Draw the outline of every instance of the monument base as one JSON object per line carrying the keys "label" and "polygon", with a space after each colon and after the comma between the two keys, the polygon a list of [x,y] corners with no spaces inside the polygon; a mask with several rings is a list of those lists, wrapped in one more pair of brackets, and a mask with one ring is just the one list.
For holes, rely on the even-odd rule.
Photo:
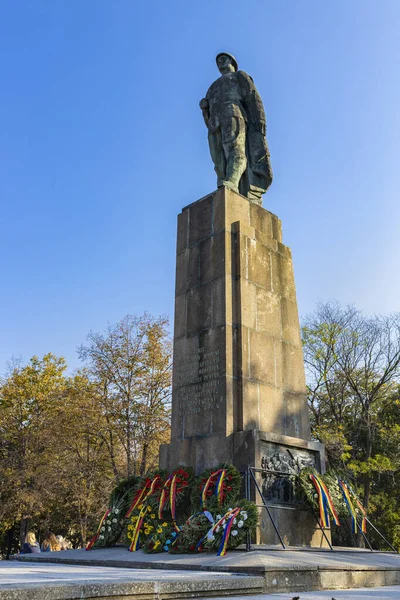
{"label": "monument base", "polygon": [[[171,442],[160,449],[160,467],[170,471],[180,464],[193,467],[197,474],[221,464],[233,464],[243,473],[252,468],[263,496],[273,509],[278,526],[289,545],[321,545],[321,535],[316,533],[316,523],[311,511],[289,510],[295,502],[293,476],[308,465],[324,472],[323,446],[311,441],[306,385],[291,250],[283,244],[281,223],[277,216],[229,189],[223,187],[184,208],[178,217],[171,430]],[[268,512],[262,507],[257,543],[279,544],[272,523],[265,521]],[[262,504],[256,496],[257,486],[253,485],[251,498]]]}
{"label": "monument base", "polygon": [[[324,446],[319,443],[257,430],[249,430],[240,432],[236,432],[225,438],[219,435],[200,436],[176,440],[169,444],[162,445],[160,449],[160,468],[172,471],[177,465],[192,466],[198,474],[207,468],[215,468],[222,464],[233,464],[240,471],[244,473],[248,471],[248,467],[252,467],[260,491],[265,499],[285,545],[294,546],[326,547],[328,545],[314,516],[310,510],[299,505],[294,496],[293,478],[302,468],[313,467],[321,472],[325,472],[325,459]],[[260,521],[255,540],[255,544],[276,545],[280,542],[265,508],[260,507]],[[262,505],[262,499],[253,481],[251,485],[251,498]],[[330,540],[330,531],[326,534]]]}

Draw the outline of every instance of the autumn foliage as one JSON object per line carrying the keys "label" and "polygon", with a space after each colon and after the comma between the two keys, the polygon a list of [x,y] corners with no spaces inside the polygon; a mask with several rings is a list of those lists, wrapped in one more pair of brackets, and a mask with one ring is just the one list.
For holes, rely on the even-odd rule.
{"label": "autumn foliage", "polygon": [[16,551],[28,528],[34,528],[39,538],[49,529],[68,537],[77,546],[84,545],[95,526],[101,509],[105,508],[112,490],[118,482],[129,476],[141,475],[157,465],[159,444],[168,440],[171,384],[171,346],[166,318],[153,318],[146,314],[140,317],[126,316],[121,322],[109,326],[103,334],[90,333],[85,344],[78,349],[84,368],[69,376],[64,358],[48,354],[41,358],[34,356],[27,365],[13,364],[0,384],[0,534],[2,554]]}

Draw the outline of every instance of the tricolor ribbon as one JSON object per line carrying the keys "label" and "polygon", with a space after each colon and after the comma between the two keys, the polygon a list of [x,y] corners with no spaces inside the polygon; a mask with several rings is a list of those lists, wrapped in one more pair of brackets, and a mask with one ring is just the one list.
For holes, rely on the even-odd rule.
{"label": "tricolor ribbon", "polygon": [[144,498],[143,501],[144,501],[154,493],[157,483],[161,480],[161,476],[159,475],[157,475],[152,481],[148,492]]}
{"label": "tricolor ribbon", "polygon": [[200,501],[201,507],[205,509],[206,507],[207,493],[210,486],[215,478],[218,477],[215,487],[215,491],[214,492],[217,497],[220,504],[222,503],[222,495],[223,483],[226,473],[226,469],[222,469],[210,474],[202,490]]}
{"label": "tricolor ribbon", "polygon": [[224,479],[226,475],[226,471],[227,470],[223,469],[220,474],[216,483],[215,490],[215,494],[218,498],[219,500],[221,497]]}
{"label": "tricolor ribbon", "polygon": [[338,515],[334,506],[328,490],[325,484],[320,477],[310,474],[310,478],[312,481],[318,493],[321,527],[326,528],[330,528],[329,511],[330,511],[332,515],[334,521],[337,526],[340,526]]}
{"label": "tricolor ribbon", "polygon": [[131,514],[136,507],[142,503],[144,497],[147,492],[148,489],[151,484],[151,480],[150,479],[146,480],[145,485],[140,489],[139,489],[134,498],[132,503],[127,512],[125,516],[125,518],[129,518]]}
{"label": "tricolor ribbon", "polygon": [[234,519],[236,518],[240,511],[240,507],[237,507],[227,512],[220,520],[216,522],[202,539],[197,543],[195,551],[201,551],[203,542],[206,538],[211,539],[218,528],[226,521],[223,535],[218,551],[217,556],[224,556],[226,552],[230,534]]}
{"label": "tricolor ribbon", "polygon": [[[139,550],[139,545],[140,533],[143,523],[147,509],[144,505],[139,514],[138,520],[136,522],[134,530],[131,544],[128,550],[132,552]],[[141,502],[143,503],[154,493],[157,483],[161,480],[161,476],[157,475],[150,483],[146,482],[145,488],[148,492],[145,494],[141,494]],[[134,508],[139,505],[139,501],[137,501]]]}
{"label": "tricolor ribbon", "polygon": [[162,516],[165,505],[167,501],[169,491],[169,502],[173,525],[176,532],[179,533],[180,529],[176,522],[176,493],[177,481],[178,474],[176,473],[169,476],[165,483],[161,492],[158,511],[158,516],[159,520],[162,520]]}
{"label": "tricolor ribbon", "polygon": [[367,531],[367,515],[366,511],[357,496],[353,489],[349,486],[348,487],[348,488],[351,494],[355,500],[362,514],[362,518],[361,531],[364,533],[368,532]]}
{"label": "tricolor ribbon", "polygon": [[159,502],[158,517],[159,520],[162,520],[162,514],[167,500],[169,488],[170,488],[172,479],[172,475],[167,478],[167,479],[164,484],[163,489],[162,489]]}
{"label": "tricolor ribbon", "polygon": [[363,516],[362,517],[362,522],[361,529],[363,533],[366,533],[367,531],[367,520],[366,511],[360,501],[356,497],[356,502]]}
{"label": "tricolor ribbon", "polygon": [[240,506],[239,508],[234,509],[225,527],[223,535],[218,551],[217,556],[225,556],[227,548],[230,534],[234,521],[240,511]]}
{"label": "tricolor ribbon", "polygon": [[101,529],[107,517],[110,513],[112,508],[108,508],[101,519],[97,530],[96,533],[90,541],[86,547],[86,550],[91,550],[93,546],[99,537]]}
{"label": "tricolor ribbon", "polygon": [[353,533],[357,533],[357,515],[352,502],[350,492],[348,487],[345,482],[339,479],[338,484],[343,496],[344,501],[348,509],[351,516],[352,522],[352,529]]}
{"label": "tricolor ribbon", "polygon": [[173,525],[176,532],[179,533],[181,528],[177,525],[176,520],[176,489],[177,481],[176,483],[177,475],[178,474],[175,474],[172,479],[170,487],[170,507]]}
{"label": "tricolor ribbon", "polygon": [[146,500],[147,498],[153,494],[156,485],[162,476],[158,475],[153,478],[153,480],[147,479],[144,486],[137,493],[132,503],[125,516],[125,518],[129,518],[133,510]]}
{"label": "tricolor ribbon", "polygon": [[143,507],[140,512],[139,515],[138,519],[136,522],[133,534],[133,536],[131,544],[128,551],[133,552],[139,550],[139,543],[141,527],[142,527],[145,515],[147,511],[147,507]]}

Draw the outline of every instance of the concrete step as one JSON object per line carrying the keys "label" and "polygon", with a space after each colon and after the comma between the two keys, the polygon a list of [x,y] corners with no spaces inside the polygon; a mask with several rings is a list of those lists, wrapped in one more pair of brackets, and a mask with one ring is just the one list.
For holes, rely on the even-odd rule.
{"label": "concrete step", "polygon": [[230,596],[257,595],[262,593],[264,581],[262,577],[223,573],[214,573],[179,571],[168,572],[156,570],[126,569],[105,567],[79,566],[26,562],[11,563],[5,561],[0,563],[0,600],[69,600],[94,598],[98,599],[127,600],[174,600],[192,598],[210,598],[218,596]]}
{"label": "concrete step", "polygon": [[117,547],[90,551],[75,550],[34,555],[15,556],[15,559],[30,565],[29,561],[52,561],[56,564],[94,565],[137,570],[164,570],[165,576],[172,576],[176,571],[197,573],[208,572],[207,578],[217,574],[244,574],[262,578],[264,582],[264,593],[279,592],[302,592],[310,590],[338,589],[400,585],[400,555],[393,553],[375,553],[368,551],[340,550],[332,552],[327,550],[313,551],[288,549],[284,551],[258,550],[250,552],[232,551],[221,557],[209,554],[172,555],[168,553],[149,555],[142,552],[129,553],[125,548]]}

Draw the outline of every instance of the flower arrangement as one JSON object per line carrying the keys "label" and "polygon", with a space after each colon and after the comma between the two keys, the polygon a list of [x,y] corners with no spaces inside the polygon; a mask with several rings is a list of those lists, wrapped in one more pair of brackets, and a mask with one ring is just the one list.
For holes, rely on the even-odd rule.
{"label": "flower arrangement", "polygon": [[[366,528],[366,516],[365,511],[354,490],[346,484],[344,478],[339,474],[332,471],[321,475],[314,468],[306,468],[301,471],[297,478],[297,486],[300,496],[315,509],[319,509],[321,524],[324,527],[329,527],[329,513],[326,517],[327,512],[331,512],[335,523],[339,525],[339,518],[346,518],[350,515],[352,519],[352,528],[355,533],[357,529],[357,519],[361,520],[363,532]],[[319,489],[318,482],[327,489],[325,494],[323,489]]]}
{"label": "flower arrangement", "polygon": [[149,505],[139,505],[138,510],[131,514],[127,528],[127,538],[130,548],[135,541],[137,547],[135,549],[141,547],[148,537],[153,535],[157,528],[158,524],[156,513],[153,507]]}
{"label": "flower arrangement", "polygon": [[147,553],[153,553],[168,552],[171,546],[174,542],[179,534],[171,524],[166,521],[159,523],[153,534],[147,538],[143,546],[143,550]]}
{"label": "flower arrangement", "polygon": [[197,546],[201,539],[203,539],[207,534],[214,522],[214,517],[209,517],[203,512],[199,512],[190,517],[181,528],[180,533],[171,545],[170,553],[192,553],[197,551]]}
{"label": "flower arrangement", "polygon": [[190,497],[194,479],[194,474],[193,469],[186,467],[180,467],[172,472],[166,480],[160,495],[158,510],[158,517],[161,522],[165,513],[172,522],[176,531],[179,531],[179,527],[177,524],[177,519],[185,515],[189,507]]}
{"label": "flower arrangement", "polygon": [[187,520],[176,537],[169,546],[171,552],[184,553],[218,550],[218,555],[224,555],[227,549],[236,547],[245,542],[248,534],[254,531],[258,521],[258,512],[255,504],[246,500],[239,500],[242,482],[241,477],[236,468],[231,465],[222,465],[215,470],[209,469],[196,478],[192,494],[192,510],[194,514]]}
{"label": "flower arrangement", "polygon": [[133,490],[138,483],[140,478],[137,476],[131,476],[121,480],[112,492],[109,503],[109,507],[101,520],[95,535],[90,541],[86,549],[89,550],[95,547],[112,547],[119,541],[124,530],[125,522],[124,516],[131,502]]}
{"label": "flower arrangement", "polygon": [[237,469],[231,465],[222,465],[216,469],[209,469],[202,473],[196,480],[192,494],[192,511],[195,512],[200,509],[203,510],[219,510],[223,504],[234,504],[238,498],[240,493],[242,482],[241,476]]}
{"label": "flower arrangement", "polygon": [[136,489],[140,482],[141,478],[135,474],[124,479],[120,480],[116,486],[113,490],[111,494],[109,506],[113,506],[115,504],[119,504],[121,511],[124,516],[132,503],[134,490]]}
{"label": "flower arrangement", "polygon": [[167,476],[159,472],[147,477],[137,489],[131,506],[127,513],[130,522],[127,527],[127,537],[130,543],[130,550],[135,551],[145,544],[147,551],[162,551],[168,537],[172,531],[179,532],[178,520],[184,515],[189,503],[192,484],[194,480],[193,469],[180,467]]}
{"label": "flower arrangement", "polygon": [[193,469],[180,466],[169,474],[164,471],[157,471],[149,473],[144,477],[126,480],[118,485],[111,496],[113,503],[103,516],[95,536],[88,546],[105,547],[115,544],[121,536],[121,530],[125,522],[125,537],[131,551],[135,551],[142,547],[145,552],[153,553],[164,552],[181,552],[218,551],[218,555],[223,555],[227,549],[236,547],[245,542],[248,534],[253,532],[257,524],[258,514],[256,506],[247,500],[239,500],[241,485],[241,477],[237,469],[230,465],[222,465],[216,469],[209,469],[195,479]]}
{"label": "flower arrangement", "polygon": [[167,475],[165,471],[158,470],[149,473],[144,477],[139,478],[132,491],[131,496],[132,500],[125,515],[125,518],[129,519],[133,511],[137,510],[139,506],[146,502],[155,506],[159,500],[162,488],[165,482],[166,476]]}
{"label": "flower arrangement", "polygon": [[314,468],[309,467],[301,470],[296,480],[296,486],[297,496],[308,503],[314,508],[318,509],[319,506],[318,493],[314,484],[311,478],[311,476],[317,477],[324,482],[337,512],[339,516],[347,516],[348,512],[344,503],[338,484],[338,477],[333,473],[328,472],[322,475]]}
{"label": "flower arrangement", "polygon": [[235,548],[245,542],[248,534],[253,534],[258,521],[258,512],[255,504],[247,500],[241,499],[233,507],[226,504],[218,511],[208,511],[197,513],[188,519],[175,540],[171,545],[171,552],[182,553],[187,553],[209,551],[218,551],[218,555],[224,555],[227,549]]}
{"label": "flower arrangement", "polygon": [[124,524],[124,515],[121,506],[121,502],[107,509],[100,521],[98,528],[94,536],[87,545],[86,550],[91,550],[92,548],[109,547],[115,545],[119,538]]}
{"label": "flower arrangement", "polygon": [[124,517],[127,519],[126,536],[130,544],[129,551],[135,551],[139,549],[149,535],[153,534],[158,522],[158,516],[157,509],[163,487],[165,482],[166,476],[165,471],[158,471],[150,473],[139,481],[133,493],[133,500]]}
{"label": "flower arrangement", "polygon": [[218,555],[224,555],[227,549],[233,549],[246,542],[248,534],[252,535],[255,531],[258,521],[258,511],[255,503],[243,499],[238,502],[236,508],[228,507],[224,515],[216,514],[213,530],[203,543],[208,551],[213,551],[218,549]]}

